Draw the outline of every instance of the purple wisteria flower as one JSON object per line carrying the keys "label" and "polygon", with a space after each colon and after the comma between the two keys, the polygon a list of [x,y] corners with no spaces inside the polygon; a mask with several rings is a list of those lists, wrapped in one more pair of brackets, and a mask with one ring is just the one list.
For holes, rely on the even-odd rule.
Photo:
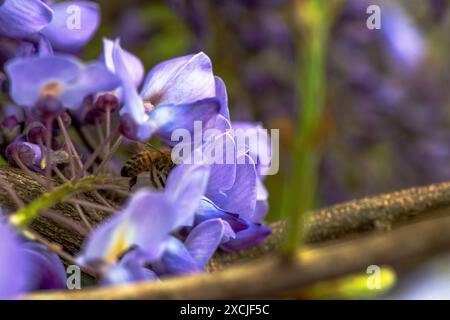
{"label": "purple wisteria flower", "polygon": [[[230,165],[219,166],[215,165],[211,173],[211,177],[205,197],[215,205],[218,209],[217,211],[210,210],[209,215],[215,216],[219,214],[221,218],[226,219],[224,213],[237,215],[240,223],[237,225],[247,224],[247,228],[235,229],[236,238],[222,244],[221,248],[228,251],[235,251],[257,245],[269,235],[271,234],[271,229],[263,225],[263,220],[268,211],[267,198],[267,192],[258,174],[254,160],[247,153],[243,153],[236,158],[235,172]],[[234,173],[235,175],[231,188],[229,176]]]}
{"label": "purple wisteria flower", "polygon": [[116,41],[112,52],[115,71],[122,81],[124,104],[120,112],[121,118],[121,132],[130,139],[139,140],[147,140],[154,134],[167,143],[171,145],[171,134],[175,129],[182,128],[193,131],[194,121],[201,121],[205,127],[211,121],[215,119],[220,109],[220,102],[216,97],[216,80],[212,71],[212,65],[209,57],[202,53],[175,58],[161,63],[154,67],[147,76],[140,94],[138,94],[135,84],[135,76],[126,55],[120,46],[120,41]]}
{"label": "purple wisteria flower", "polygon": [[98,3],[87,1],[67,1],[60,3],[51,3],[49,6],[54,12],[52,21],[39,33],[48,39],[52,45],[54,49],[69,52],[77,52],[93,37],[100,23],[100,9]]}
{"label": "purple wisteria flower", "polygon": [[0,3],[0,34],[12,38],[26,38],[39,32],[49,24],[53,18],[53,12],[47,4],[39,0],[2,0]]}
{"label": "purple wisteria flower", "polygon": [[[271,234],[271,229],[263,225],[263,221],[268,211],[268,193],[263,183],[263,178],[268,172],[271,159],[271,149],[269,135],[259,124],[251,123],[230,123],[227,94],[225,86],[221,80],[216,78],[216,94],[220,104],[220,114],[215,118],[215,122],[208,128],[200,146],[193,145],[186,150],[187,155],[181,155],[184,151],[185,144],[182,142],[172,150],[173,155],[191,163],[196,161],[195,153],[201,153],[204,161],[210,165],[210,175],[206,191],[195,216],[195,223],[201,223],[210,219],[220,218],[228,223],[237,236],[221,244],[221,248],[228,251],[235,251],[256,245]],[[214,155],[221,154],[219,160]],[[192,146],[194,149],[194,153],[190,152]]]}
{"label": "purple wisteria flower", "polygon": [[[140,85],[143,80],[145,70],[142,61],[138,57],[131,53],[127,51],[122,49],[121,57],[123,58],[123,65],[126,67],[127,71],[136,87]],[[116,74],[116,69],[115,64],[113,58],[113,52],[117,41],[119,40],[113,41],[104,37],[103,42],[103,53],[99,60],[103,62],[112,73]]]}
{"label": "purple wisteria flower", "polygon": [[17,58],[9,61],[6,66],[6,71],[10,79],[10,95],[15,103],[26,108],[37,108],[42,107],[52,114],[65,108],[75,110],[81,107],[84,97],[90,94],[94,94],[98,92],[114,90],[119,84],[119,81],[102,63],[96,62],[85,65],[80,61],[72,56],[60,55],[50,56],[26,58]]}
{"label": "purple wisteria flower", "polygon": [[84,44],[91,39],[98,27],[100,20],[100,14],[98,5],[96,3],[87,1],[68,1],[61,3],[46,2],[39,0],[4,0],[0,2],[0,35],[11,38],[38,43],[41,37],[45,37],[52,45],[55,49],[67,52],[76,52],[80,50]]}
{"label": "purple wisteria flower", "polygon": [[165,191],[156,191],[142,190],[133,195],[129,201],[120,212],[116,213],[112,218],[93,232],[87,241],[78,259],[79,263],[83,265],[93,265],[106,270],[115,265],[126,252],[135,248],[139,250],[140,256],[146,263],[158,260],[162,255],[170,241],[171,233],[183,226],[191,226],[194,221],[194,214],[205,190],[209,174],[208,167],[201,165],[180,165],[173,169],[168,178]]}
{"label": "purple wisteria flower", "polygon": [[4,221],[0,221],[0,262],[1,266],[0,279],[0,299],[7,299],[12,298],[24,292],[39,290],[56,289],[63,289],[66,284],[66,273],[63,264],[57,255],[51,252],[43,245],[36,243],[23,241],[12,227]]}
{"label": "purple wisteria flower", "polygon": [[47,247],[41,244],[34,242],[25,242],[21,244],[21,249],[24,253],[27,265],[29,266],[27,277],[26,291],[64,289],[66,286],[67,275],[63,264],[58,255],[49,251]]}
{"label": "purple wisteria flower", "polygon": [[388,5],[383,12],[382,31],[388,45],[389,52],[394,58],[396,63],[398,63],[407,68],[413,69],[422,62],[426,52],[426,45],[422,35],[419,30],[408,17],[402,8],[396,5]]}
{"label": "purple wisteria flower", "polygon": [[[226,153],[230,151],[227,145],[234,145],[233,160],[230,164],[227,160],[220,164],[213,163],[210,167],[210,176],[207,189],[196,215],[196,223],[210,219],[220,218],[229,223],[237,236],[222,244],[221,249],[228,251],[236,251],[256,245],[271,234],[271,229],[263,225],[263,221],[268,211],[268,193],[263,183],[263,179],[268,169],[267,165],[271,162],[271,149],[269,136],[260,134],[262,128],[259,124],[251,123],[230,123],[227,102],[227,93],[223,83],[220,90],[221,111],[214,124],[215,131],[202,147],[204,156],[210,145],[214,150],[217,143],[219,148],[223,145],[223,156],[228,157]],[[249,143],[256,138],[257,144]],[[247,139],[242,139],[239,134]]]}
{"label": "purple wisteria flower", "polygon": [[[84,110],[81,111],[81,116],[87,123],[94,123],[100,119],[105,112],[115,112],[119,107],[123,99],[123,90],[121,86],[112,91],[99,93],[96,97],[93,97],[93,101],[94,109],[90,106]],[[144,67],[141,61],[138,57],[127,51],[122,50],[123,64],[131,77],[135,87],[138,87],[142,81],[144,76]],[[104,38],[103,41],[103,52],[98,60],[105,65],[110,72],[116,74],[116,68],[113,59],[114,41]]]}
{"label": "purple wisteria flower", "polygon": [[159,260],[151,264],[152,268],[158,276],[182,275],[190,273],[202,271],[217,249],[219,245],[235,237],[235,233],[227,222],[219,218],[220,219],[212,219],[201,223],[192,229],[184,242],[172,237],[164,253]]}
{"label": "purple wisteria flower", "polygon": [[24,252],[20,250],[20,243],[17,235],[9,225],[2,221],[0,221],[0,262],[2,266],[0,274],[0,299],[5,299],[10,298],[18,294],[24,290],[26,285],[26,258]]}
{"label": "purple wisteria flower", "polygon": [[0,139],[2,145],[8,144],[15,140],[21,133],[22,127],[24,120],[24,116],[22,108],[20,108],[11,103],[6,103],[3,107],[2,113],[3,119],[0,124],[0,128],[3,135]]}
{"label": "purple wisteria flower", "polygon": [[184,275],[195,272],[202,272],[209,261],[221,243],[226,242],[235,237],[235,233],[231,228],[228,223],[220,219],[211,219],[196,226],[190,233],[184,242],[172,236],[167,240],[167,244],[160,258],[149,264],[146,260],[142,251],[138,248],[133,249],[124,255],[118,263],[107,270],[101,279],[101,285],[121,284],[138,281],[151,280],[155,281],[163,277],[178,275]]}
{"label": "purple wisteria flower", "polygon": [[40,172],[42,170],[44,155],[42,148],[38,145],[33,143],[27,142],[24,135],[21,135],[16,138],[14,142],[8,145],[5,151],[8,162],[12,165],[18,165],[18,161],[30,169]]}

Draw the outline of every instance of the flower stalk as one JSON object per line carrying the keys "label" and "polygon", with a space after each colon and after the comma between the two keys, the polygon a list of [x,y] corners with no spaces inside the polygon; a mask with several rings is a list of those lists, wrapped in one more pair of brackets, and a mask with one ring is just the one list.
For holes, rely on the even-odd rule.
{"label": "flower stalk", "polygon": [[288,229],[282,251],[288,255],[294,254],[302,240],[304,233],[304,227],[307,214],[314,206],[317,182],[317,175],[320,156],[321,132],[321,124],[326,92],[325,83],[326,47],[329,19],[329,6],[327,1],[321,0],[310,0],[306,1],[295,1],[295,22],[304,39],[298,42],[302,43],[298,56],[299,72],[298,87],[301,109],[298,120],[298,129],[293,148],[293,171],[292,178],[287,182],[283,210],[283,216],[288,218]]}

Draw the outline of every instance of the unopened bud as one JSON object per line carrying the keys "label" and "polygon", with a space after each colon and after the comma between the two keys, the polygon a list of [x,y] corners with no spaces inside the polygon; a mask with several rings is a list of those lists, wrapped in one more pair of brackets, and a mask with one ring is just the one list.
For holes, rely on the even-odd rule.
{"label": "unopened bud", "polygon": [[106,93],[99,95],[95,103],[95,108],[96,108],[104,112],[108,110],[111,112],[115,112],[118,109],[119,105],[119,101],[116,95],[109,93]]}
{"label": "unopened bud", "polygon": [[47,95],[40,98],[35,105],[33,109],[33,115],[39,119],[39,120],[46,121],[49,119],[53,119],[62,114],[64,109],[62,104],[60,100],[56,97],[51,95]]}

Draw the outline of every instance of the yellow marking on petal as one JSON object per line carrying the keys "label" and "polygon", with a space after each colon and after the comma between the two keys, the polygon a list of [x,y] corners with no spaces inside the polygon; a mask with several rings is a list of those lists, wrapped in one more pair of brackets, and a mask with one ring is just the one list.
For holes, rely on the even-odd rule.
{"label": "yellow marking on petal", "polygon": [[40,164],[41,169],[45,169],[46,167],[46,161],[45,157],[43,157]]}
{"label": "yellow marking on petal", "polygon": [[108,264],[112,264],[116,263],[120,256],[128,249],[128,245],[126,239],[126,235],[123,229],[120,229],[118,233],[114,240],[106,257],[105,260]]}
{"label": "yellow marking on petal", "polygon": [[56,81],[52,81],[47,83],[41,88],[40,95],[41,97],[48,96],[52,96],[57,97],[61,94],[62,88],[62,83]]}

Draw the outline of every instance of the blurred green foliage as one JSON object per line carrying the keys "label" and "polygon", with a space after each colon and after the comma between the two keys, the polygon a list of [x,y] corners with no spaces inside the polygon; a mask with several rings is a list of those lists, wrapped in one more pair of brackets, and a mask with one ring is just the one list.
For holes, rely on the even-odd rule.
{"label": "blurred green foliage", "polygon": [[[187,26],[174,11],[165,1],[127,1],[101,0],[100,3],[102,10],[102,20],[99,30],[96,35],[88,45],[84,48],[83,57],[86,59],[95,59],[100,56],[102,49],[102,38],[106,37],[112,39],[118,36],[120,32],[118,23],[122,13],[131,8],[136,8],[137,12],[136,18],[151,36],[147,37],[144,41],[136,46],[127,46],[127,39],[121,39],[127,49],[140,58],[143,62],[147,71],[156,64],[167,59],[186,54],[190,52],[190,45],[192,41],[192,36]],[[126,21],[123,27],[126,27]]]}

